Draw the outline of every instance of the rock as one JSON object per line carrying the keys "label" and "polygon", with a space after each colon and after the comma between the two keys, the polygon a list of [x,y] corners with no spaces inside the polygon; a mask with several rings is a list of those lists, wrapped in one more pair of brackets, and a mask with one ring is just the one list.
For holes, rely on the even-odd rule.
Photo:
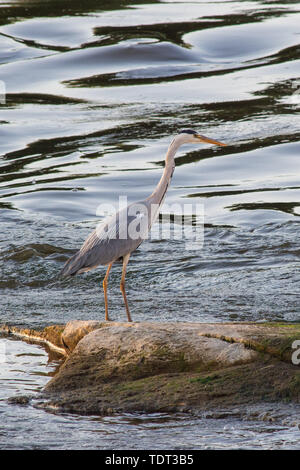
{"label": "rock", "polygon": [[[223,411],[250,403],[290,401],[298,403],[300,399],[300,369],[291,362],[292,344],[295,339],[300,339],[300,325],[290,324],[221,323],[213,324],[191,323],[129,323],[85,321],[72,321],[64,327],[49,327],[40,332],[29,331],[31,340],[36,335],[37,341],[55,342],[56,347],[61,343],[69,355],[56,374],[47,384],[43,393],[45,408],[87,414],[109,414],[119,411],[167,412],[182,411],[216,410],[221,407]],[[22,331],[14,328],[11,332],[22,337]]]}
{"label": "rock", "polygon": [[[239,364],[252,361],[259,356],[257,352],[247,348],[241,343],[229,343],[216,338],[201,336],[201,325],[181,324],[179,329],[178,324],[170,323],[163,324],[157,323],[127,323],[101,327],[90,332],[80,340],[69,358],[45,389],[49,391],[53,390],[58,391],[80,386],[85,387],[87,383],[104,382],[111,380],[123,380],[124,376],[132,379],[136,379],[166,372],[182,372],[210,368],[214,365],[220,367],[227,367],[234,364]],[[96,324],[81,322],[68,324],[63,334],[64,341],[68,344],[74,344],[74,338],[79,338],[85,330],[96,327]],[[76,336],[76,327],[79,331]]]}
{"label": "rock", "polygon": [[0,325],[0,333],[8,336],[12,335],[20,338],[24,341],[41,343],[48,346],[53,351],[61,355],[67,355],[62,341],[62,334],[65,328],[65,325],[57,325],[49,326],[45,328],[41,331],[30,329],[6,325]]}
{"label": "rock", "polygon": [[8,398],[7,401],[9,404],[24,405],[22,406],[27,405],[29,404],[31,399],[32,399],[32,396],[24,395],[16,395],[18,396],[13,396]]}
{"label": "rock", "polygon": [[106,325],[100,322],[94,321],[76,321],[76,320],[67,323],[61,335],[62,342],[65,348],[70,352],[74,349],[79,341],[85,336],[92,331]]}

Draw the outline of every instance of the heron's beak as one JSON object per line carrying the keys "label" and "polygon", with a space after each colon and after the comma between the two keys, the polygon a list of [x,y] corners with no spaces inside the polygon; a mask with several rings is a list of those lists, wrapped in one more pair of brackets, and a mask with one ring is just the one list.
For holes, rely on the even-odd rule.
{"label": "heron's beak", "polygon": [[201,142],[208,143],[220,146],[226,146],[227,144],[217,141],[214,140],[210,138],[203,136],[204,135],[195,134],[195,137]]}

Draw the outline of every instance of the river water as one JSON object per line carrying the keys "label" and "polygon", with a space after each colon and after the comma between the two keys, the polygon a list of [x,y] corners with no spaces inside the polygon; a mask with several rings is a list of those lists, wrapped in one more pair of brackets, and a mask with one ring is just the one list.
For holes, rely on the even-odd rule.
{"label": "river water", "polygon": [[[133,319],[137,321],[299,321],[300,142],[300,116],[299,4],[294,1],[126,1],[13,0],[0,3],[0,167],[0,287],[1,323],[38,328],[75,319],[104,319],[104,301],[101,286],[104,268],[69,279],[60,279],[59,272],[67,258],[76,251],[101,218],[103,204],[117,206],[119,195],[137,201],[149,196],[160,177],[167,148],[173,136],[183,128],[194,128],[200,133],[227,143],[227,147],[184,146],[177,152],[175,173],[161,212],[168,217],[172,208],[189,204],[194,227],[201,226],[193,211],[197,207],[204,209],[204,245],[189,250],[182,239],[155,236],[143,243],[131,258],[127,278],[127,291]],[[2,361],[1,430],[4,448],[38,448],[123,447],[129,429],[139,437],[138,446],[161,448],[161,433],[166,437],[165,448],[177,445],[182,448],[290,447],[299,445],[299,438],[294,426],[281,429],[253,421],[192,419],[181,416],[124,416],[109,418],[83,418],[50,414],[33,406],[22,407],[6,403],[9,396],[31,390],[33,394],[45,384],[56,365],[41,348],[3,338],[0,344],[11,350],[11,362]],[[110,315],[115,320],[126,319],[119,287],[121,267],[117,265],[111,270],[109,287]],[[62,442],[53,430],[57,427],[71,434]],[[160,220],[153,228],[154,235],[165,224]],[[23,349],[28,362],[18,366]],[[177,214],[171,217],[174,228],[179,224]],[[52,435],[41,433],[46,427]]]}

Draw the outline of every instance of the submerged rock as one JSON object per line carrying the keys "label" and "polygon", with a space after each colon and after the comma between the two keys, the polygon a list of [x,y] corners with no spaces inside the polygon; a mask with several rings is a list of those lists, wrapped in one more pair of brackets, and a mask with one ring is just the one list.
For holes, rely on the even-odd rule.
{"label": "submerged rock", "polygon": [[27,395],[16,395],[18,396],[13,396],[8,398],[7,401],[10,404],[23,405],[27,405],[29,404],[32,397],[33,396]]}

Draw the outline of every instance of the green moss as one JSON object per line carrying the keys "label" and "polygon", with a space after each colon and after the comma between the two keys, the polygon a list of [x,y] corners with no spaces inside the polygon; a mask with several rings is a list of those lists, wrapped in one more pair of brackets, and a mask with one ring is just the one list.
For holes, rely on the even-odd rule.
{"label": "green moss", "polygon": [[190,379],[190,382],[193,383],[197,383],[206,384],[216,380],[217,379],[218,379],[221,377],[217,374],[212,374],[214,375],[209,375],[207,376],[194,378]]}
{"label": "green moss", "polygon": [[288,334],[274,338],[267,338],[261,341],[261,345],[263,352],[267,352],[281,360],[291,362],[291,356],[293,352],[292,346],[293,342],[300,339],[300,330],[299,333],[291,335]]}
{"label": "green moss", "polygon": [[297,372],[293,378],[291,379],[290,384],[291,391],[299,392],[297,393],[300,394],[300,372]]}
{"label": "green moss", "polygon": [[266,322],[262,324],[264,326],[280,328],[284,328],[297,329],[300,333],[300,324],[298,323],[292,323],[274,322]]}

